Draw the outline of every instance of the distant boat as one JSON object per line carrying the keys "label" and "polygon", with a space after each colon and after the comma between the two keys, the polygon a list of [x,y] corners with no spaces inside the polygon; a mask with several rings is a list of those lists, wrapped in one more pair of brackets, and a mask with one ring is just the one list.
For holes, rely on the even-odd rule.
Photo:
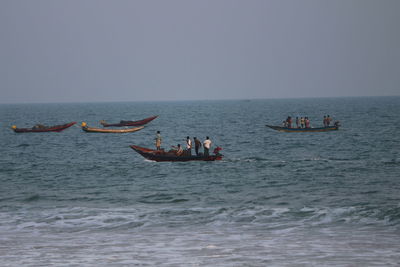
{"label": "distant boat", "polygon": [[37,132],[60,132],[70,127],[75,124],[77,123],[75,122],[72,122],[68,123],[60,125],[49,126],[41,125],[36,125],[31,128],[17,128],[14,124],[12,127],[13,131],[17,133]]}
{"label": "distant boat", "polygon": [[321,132],[334,131],[339,129],[339,126],[332,126],[316,128],[292,128],[277,126],[265,125],[268,127],[275,130],[282,132]]}
{"label": "distant boat", "polygon": [[98,128],[88,127],[86,123],[84,122],[83,121],[81,126],[83,131],[87,132],[100,133],[126,133],[135,132],[140,130],[144,128],[144,126],[137,127],[124,129],[110,129]]}
{"label": "distant boat", "polygon": [[159,116],[153,116],[140,120],[134,121],[130,121],[122,120],[118,123],[111,124],[105,123],[107,122],[103,120],[99,122],[105,127],[114,127],[131,126],[140,126],[144,125],[157,118]]}
{"label": "distant boat", "polygon": [[198,161],[210,161],[221,160],[223,156],[223,155],[219,154],[219,150],[222,150],[219,148],[215,149],[214,151],[214,155],[205,156],[203,155],[187,155],[183,154],[179,156],[175,154],[172,152],[166,152],[162,150],[155,150],[147,148],[140,147],[135,145],[131,145],[130,147],[145,158],[152,161],[163,162],[167,161],[171,162],[175,162]]}

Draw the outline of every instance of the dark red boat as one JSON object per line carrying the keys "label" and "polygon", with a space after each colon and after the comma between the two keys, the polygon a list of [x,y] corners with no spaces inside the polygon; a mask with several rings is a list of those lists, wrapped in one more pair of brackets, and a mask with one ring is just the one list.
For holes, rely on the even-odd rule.
{"label": "dark red boat", "polygon": [[105,123],[107,122],[103,120],[99,122],[105,127],[115,127],[132,126],[140,126],[144,125],[157,118],[159,116],[154,116],[140,120],[134,121],[130,121],[122,120],[118,123],[112,124]]}
{"label": "dark red boat", "polygon": [[35,132],[60,132],[70,127],[75,124],[77,123],[75,122],[66,123],[66,124],[51,126],[37,125],[31,128],[17,128],[15,125],[11,127],[16,133]]}
{"label": "dark red boat", "polygon": [[188,155],[184,153],[178,156],[173,152],[167,152],[163,150],[155,150],[147,148],[140,147],[135,145],[131,145],[130,147],[145,158],[152,161],[162,162],[169,161],[177,162],[194,161],[209,161],[222,160],[223,155],[218,152],[222,149],[218,147],[215,150],[213,155],[206,156],[202,155]]}

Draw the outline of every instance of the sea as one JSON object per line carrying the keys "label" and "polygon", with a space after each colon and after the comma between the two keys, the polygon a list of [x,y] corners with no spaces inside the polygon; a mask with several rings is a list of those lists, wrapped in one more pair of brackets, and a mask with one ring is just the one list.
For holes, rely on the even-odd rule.
{"label": "sea", "polygon": [[[400,97],[352,97],[346,98],[317,98],[209,101],[87,103],[22,104],[0,104],[0,266],[400,266]],[[222,147],[223,160],[211,162],[155,162],[147,160],[128,147],[133,144],[154,149],[157,130],[161,132],[163,149],[185,143],[186,136],[197,137],[202,141],[209,135],[213,147]],[[268,128],[265,124],[280,125],[287,116],[309,117],[312,127],[322,127],[324,114],[341,124],[339,131],[311,133],[281,133]],[[139,120],[154,115],[160,116],[139,132],[119,134],[85,133],[79,126],[82,121],[93,127],[101,127],[99,121]],[[11,126],[30,127],[38,123],[50,125],[72,122],[78,123],[60,133],[13,133]]]}

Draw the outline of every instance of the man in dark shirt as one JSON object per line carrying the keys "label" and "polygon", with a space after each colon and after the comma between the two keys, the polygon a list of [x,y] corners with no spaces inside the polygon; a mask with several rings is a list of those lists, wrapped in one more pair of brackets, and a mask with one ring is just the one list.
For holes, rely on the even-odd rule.
{"label": "man in dark shirt", "polygon": [[200,154],[199,153],[199,149],[201,146],[201,141],[200,141],[195,137],[194,136],[195,150],[196,155]]}

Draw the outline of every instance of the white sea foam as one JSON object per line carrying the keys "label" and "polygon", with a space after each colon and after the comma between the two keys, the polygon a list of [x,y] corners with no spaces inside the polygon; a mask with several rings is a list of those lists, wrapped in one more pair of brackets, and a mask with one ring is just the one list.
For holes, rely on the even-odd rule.
{"label": "white sea foam", "polygon": [[[337,228],[333,231],[325,232],[312,229],[304,229],[300,231],[244,231],[236,228],[220,229],[202,228],[188,231],[175,229],[154,229],[147,231],[126,233],[110,232],[84,233],[86,234],[63,233],[59,235],[55,233],[37,236],[30,233],[7,235],[0,237],[1,242],[14,252],[3,258],[3,264],[19,265],[25,262],[40,263],[44,260],[49,264],[56,264],[61,261],[70,265],[106,266],[115,264],[120,265],[138,265],[179,266],[207,265],[218,266],[240,266],[244,265],[257,266],[263,262],[270,262],[274,265],[284,261],[286,266],[309,265],[345,265],[350,262],[357,265],[394,264],[400,259],[398,244],[392,236],[393,232],[383,230],[371,232],[367,229],[359,230],[352,228]],[[51,256],[43,258],[44,253]],[[15,240],[24,241],[19,243]]]}

